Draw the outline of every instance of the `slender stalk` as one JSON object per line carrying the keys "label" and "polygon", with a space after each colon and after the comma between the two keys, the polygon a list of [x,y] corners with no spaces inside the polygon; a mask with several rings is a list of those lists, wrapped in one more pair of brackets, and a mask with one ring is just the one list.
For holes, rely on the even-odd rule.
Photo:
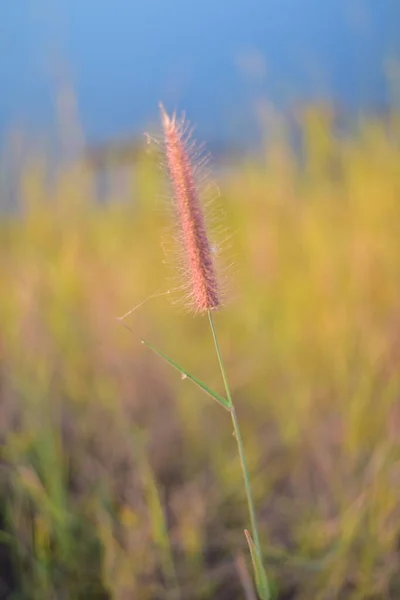
{"label": "slender stalk", "polygon": [[231,406],[230,411],[239,455],[246,494],[252,532],[253,540],[260,558],[261,556],[261,551],[258,530],[253,497],[250,481],[248,468],[238,421],[231,394],[219,345],[218,339],[211,311],[208,311],[208,315],[216,351],[223,380],[226,392],[227,398]]}

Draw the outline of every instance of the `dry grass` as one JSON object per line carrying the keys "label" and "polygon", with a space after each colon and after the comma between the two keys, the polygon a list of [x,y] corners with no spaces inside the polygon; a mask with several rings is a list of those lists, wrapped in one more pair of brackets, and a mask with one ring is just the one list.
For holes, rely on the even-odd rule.
{"label": "dry grass", "polygon": [[[246,551],[242,531],[247,515],[231,427],[214,403],[155,359],[114,319],[167,284],[160,236],[164,223],[158,172],[145,156],[137,165],[125,189],[110,187],[108,204],[98,205],[95,179],[83,166],[65,165],[49,180],[44,156],[28,156],[21,171],[19,195],[23,215],[1,222],[0,281],[0,382],[1,398],[0,597],[10,599],[225,599],[243,598],[246,573],[241,554]],[[399,124],[392,120],[388,134],[380,123],[367,121],[353,138],[339,141],[321,117],[304,120],[307,143],[303,168],[298,168],[285,143],[276,144],[257,162],[238,164],[222,182],[223,200],[233,240],[237,277],[234,303],[216,318],[248,453],[266,562],[280,598],[312,599],[394,599],[400,596],[399,564],[400,514],[398,495],[400,480],[400,346],[400,175]],[[210,338],[201,318],[178,314],[162,296],[149,302],[132,314],[128,324],[213,385],[220,386]]]}

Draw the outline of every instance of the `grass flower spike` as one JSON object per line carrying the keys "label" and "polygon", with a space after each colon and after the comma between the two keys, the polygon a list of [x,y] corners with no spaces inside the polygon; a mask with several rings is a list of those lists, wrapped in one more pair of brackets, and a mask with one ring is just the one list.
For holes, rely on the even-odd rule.
{"label": "grass flower spike", "polygon": [[269,584],[262,563],[262,555],[255,509],[248,470],[241,433],[223,361],[217,334],[213,319],[213,311],[221,306],[213,257],[209,241],[194,168],[192,162],[191,149],[188,145],[183,123],[177,123],[175,116],[169,117],[161,105],[162,122],[164,135],[164,144],[168,170],[173,190],[173,198],[185,262],[185,267],[189,277],[188,286],[194,310],[199,313],[207,313],[217,357],[224,385],[226,397],[221,396],[204,383],[146,341],[141,341],[160,357],[180,372],[184,378],[190,380],[213,398],[230,413],[242,472],[244,493],[247,500],[251,532],[244,530],[249,548],[254,570],[254,580],[260,600],[270,600]]}
{"label": "grass flower spike", "polygon": [[169,117],[161,104],[160,105],[162,116],[166,160],[173,190],[173,196],[184,256],[184,260],[188,279],[187,286],[191,303],[195,311],[200,313],[220,308],[220,301],[217,280],[210,243],[207,234],[205,219],[200,200],[190,153],[185,141],[182,126],[176,120],[175,116]]}

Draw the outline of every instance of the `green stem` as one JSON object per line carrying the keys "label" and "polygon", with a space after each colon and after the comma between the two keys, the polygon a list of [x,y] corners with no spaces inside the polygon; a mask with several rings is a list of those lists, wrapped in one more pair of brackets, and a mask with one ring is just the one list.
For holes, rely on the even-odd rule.
{"label": "green stem", "polygon": [[261,551],[257,524],[252,491],[250,481],[248,468],[238,421],[231,394],[224,366],[221,353],[217,335],[211,311],[208,311],[208,315],[216,351],[223,380],[226,392],[226,395],[231,407],[230,410],[239,455],[246,494],[252,532],[253,540],[260,558],[261,556]]}

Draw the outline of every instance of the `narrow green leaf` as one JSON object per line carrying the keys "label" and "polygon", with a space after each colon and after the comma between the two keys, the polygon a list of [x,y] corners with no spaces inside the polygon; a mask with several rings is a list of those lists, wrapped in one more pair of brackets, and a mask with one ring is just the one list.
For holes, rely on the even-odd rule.
{"label": "narrow green leaf", "polygon": [[259,597],[262,600],[270,600],[270,595],[268,582],[267,578],[262,562],[261,557],[248,530],[244,530],[251,556],[255,577],[256,586]]}
{"label": "narrow green leaf", "polygon": [[227,410],[230,411],[232,407],[231,403],[225,398],[221,396],[211,389],[205,384],[187,371],[164,354],[158,350],[149,343],[143,339],[141,339],[141,342],[154,352],[154,353],[167,362],[177,370],[186,378],[190,380],[203,390],[207,394],[215,400],[222,406]]}

